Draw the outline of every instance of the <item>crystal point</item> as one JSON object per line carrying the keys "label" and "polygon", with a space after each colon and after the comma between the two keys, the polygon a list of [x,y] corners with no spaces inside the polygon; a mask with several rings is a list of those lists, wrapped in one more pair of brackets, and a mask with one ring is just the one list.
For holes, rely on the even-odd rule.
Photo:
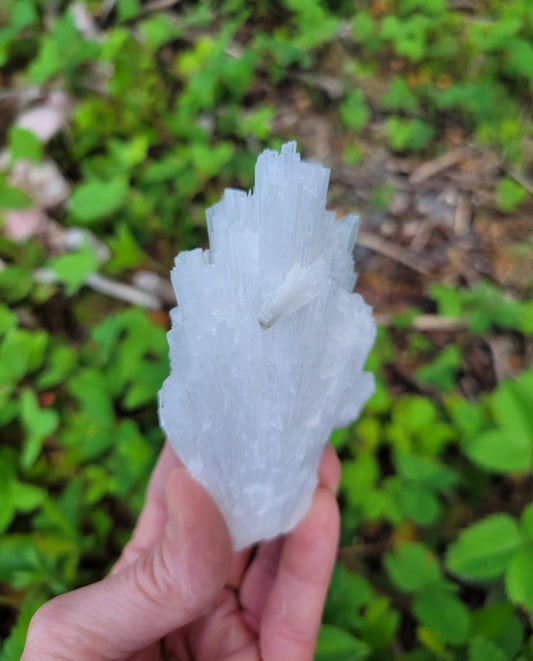
{"label": "crystal point", "polygon": [[172,371],[160,390],[160,422],[174,449],[191,473],[210,493],[226,518],[235,550],[290,531],[307,512],[317,483],[317,470],[322,451],[333,429],[354,420],[374,388],[373,376],[362,369],[376,335],[371,309],[358,294],[351,294],[355,281],[352,251],[358,220],[354,215],[339,221],[325,209],[329,169],[300,160],[295,143],[286,143],[280,153],[266,150],[257,158],[254,190],[250,195],[227,188],[221,200],[207,211],[210,251],[194,250],[178,254],[171,277],[179,305],[171,312],[172,328],[168,335]]}

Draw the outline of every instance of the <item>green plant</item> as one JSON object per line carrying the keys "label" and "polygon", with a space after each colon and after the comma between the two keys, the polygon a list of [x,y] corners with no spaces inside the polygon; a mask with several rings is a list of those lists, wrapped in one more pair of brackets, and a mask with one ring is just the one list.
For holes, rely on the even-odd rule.
{"label": "green plant", "polygon": [[431,296],[437,303],[439,313],[447,317],[463,318],[467,321],[470,331],[474,333],[480,333],[487,330],[492,326],[498,326],[508,329],[515,329],[527,335],[533,333],[533,304],[531,300],[520,301],[515,299],[509,294],[485,281],[479,280],[471,290],[459,289],[438,284],[432,285],[430,292]]}

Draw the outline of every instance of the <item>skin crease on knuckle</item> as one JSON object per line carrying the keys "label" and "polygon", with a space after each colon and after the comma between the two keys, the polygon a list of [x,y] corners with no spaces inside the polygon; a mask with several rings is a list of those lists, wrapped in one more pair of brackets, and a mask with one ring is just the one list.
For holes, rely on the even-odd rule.
{"label": "skin crease on knuckle", "polygon": [[132,584],[128,591],[132,594],[140,594],[145,604],[150,604],[155,611],[160,610],[162,604],[172,603],[176,590],[176,581],[180,580],[180,576],[174,576],[170,564],[167,559],[163,544],[159,543],[156,547],[142,554],[130,567],[130,571],[124,572]]}

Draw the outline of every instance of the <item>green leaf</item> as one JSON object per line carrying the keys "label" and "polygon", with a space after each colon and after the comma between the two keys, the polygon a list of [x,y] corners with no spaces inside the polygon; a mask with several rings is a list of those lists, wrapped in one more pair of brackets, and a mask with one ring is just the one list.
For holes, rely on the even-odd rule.
{"label": "green leaf", "polygon": [[139,25],[139,29],[148,46],[154,51],[158,50],[163,44],[180,36],[183,31],[183,27],[174,23],[168,14],[158,13],[142,21]]}
{"label": "green leaf", "polygon": [[130,510],[135,513],[140,510],[143,504],[143,494],[145,490],[145,482],[156,460],[157,445],[150,444],[132,420],[128,419],[121,421],[113,436],[113,440],[115,451],[106,463],[109,473],[115,478],[113,488],[115,494],[127,499]]}
{"label": "green leaf", "polygon": [[529,79],[530,86],[533,87],[533,73],[527,63],[533,58],[533,47],[530,42],[522,39],[516,39],[512,41],[512,46],[509,44],[505,54],[506,60],[506,70],[510,71],[516,75],[522,75]]}
{"label": "green leaf", "polygon": [[451,317],[455,318],[461,315],[463,308],[461,294],[459,290],[439,284],[434,284],[429,287],[430,296],[437,302],[439,313],[446,317]]}
{"label": "green leaf", "polygon": [[533,543],[529,543],[516,551],[508,563],[505,574],[505,582],[507,594],[512,602],[525,607],[531,616],[533,616]]}
{"label": "green leaf", "polygon": [[411,432],[418,432],[432,424],[435,420],[436,412],[434,404],[428,399],[421,396],[410,395],[406,395],[397,400],[394,405],[392,412],[392,418],[395,423],[400,425],[405,429]]}
{"label": "green leaf", "polygon": [[53,387],[65,382],[69,374],[73,372],[77,364],[77,352],[65,344],[58,344],[49,352],[44,370],[40,373],[36,379],[36,383],[39,389],[44,389]]}
{"label": "green leaf", "polygon": [[17,589],[38,589],[42,586],[49,592],[56,592],[65,591],[68,587],[59,577],[60,572],[65,573],[68,568],[77,565],[78,553],[76,546],[66,540],[58,540],[60,544],[51,544],[51,540],[39,534],[13,534],[0,539],[0,581],[7,581]]}
{"label": "green leaf", "polygon": [[527,190],[510,177],[506,176],[499,181],[497,189],[497,195],[498,205],[501,210],[505,212],[511,212],[528,197],[529,194]]}
{"label": "green leaf", "polygon": [[5,305],[0,303],[0,335],[2,335],[11,328],[17,325],[18,320],[16,314],[10,310],[10,308]]}
{"label": "green leaf", "polygon": [[457,541],[449,547],[446,556],[446,566],[453,573],[475,580],[493,579],[497,578],[504,572],[508,562],[521,543],[521,539],[517,523],[513,518],[505,514],[495,514],[476,523],[461,533]]}
{"label": "green leaf", "polygon": [[28,195],[20,189],[12,186],[8,184],[0,178],[0,209],[11,210],[29,209],[33,204],[32,200],[29,195]]}
{"label": "green leaf", "polygon": [[358,11],[354,16],[352,23],[353,30],[356,41],[359,41],[363,43],[371,37],[375,30],[375,23],[370,14],[365,11]]}
{"label": "green leaf", "polygon": [[0,495],[2,498],[2,507],[0,510],[0,533],[4,532],[10,525],[14,518],[16,513],[15,507],[13,502],[7,500],[3,486],[0,486]]}
{"label": "green leaf", "polygon": [[179,155],[172,152],[168,152],[160,158],[147,166],[143,173],[143,182],[147,184],[155,184],[175,179],[183,174],[184,165]]}
{"label": "green leaf", "polygon": [[457,374],[461,365],[461,352],[456,343],[448,346],[442,351],[438,355],[433,362],[429,363],[418,369],[414,372],[415,377],[420,383],[432,385],[443,391],[449,390],[455,385],[457,378]]}
{"label": "green leaf", "polygon": [[398,496],[400,505],[405,515],[420,525],[427,525],[436,521],[440,512],[439,502],[433,490],[420,483],[405,481],[399,491]]}
{"label": "green leaf", "polygon": [[496,50],[506,45],[511,37],[517,33],[521,27],[521,21],[519,17],[507,16],[500,14],[499,19],[491,24],[473,23],[469,26],[469,36],[473,46],[481,52]]}
{"label": "green leaf", "polygon": [[416,434],[416,446],[420,448],[420,453],[427,454],[434,456],[452,441],[455,441],[457,436],[456,431],[451,424],[443,422],[435,422],[431,427]]}
{"label": "green leaf", "polygon": [[239,131],[241,135],[246,136],[250,135],[261,140],[265,140],[269,138],[271,134],[271,129],[272,121],[276,113],[274,107],[267,105],[260,105],[252,111],[247,111],[242,114],[239,123]]}
{"label": "green leaf", "polygon": [[442,577],[438,563],[428,549],[420,544],[403,544],[392,553],[386,554],[384,560],[385,566],[392,581],[398,589],[404,592],[417,592],[432,583],[440,581]]}
{"label": "green leaf", "polygon": [[337,563],[333,573],[324,612],[324,621],[335,624],[346,629],[355,629],[361,623],[360,607],[368,603],[374,597],[374,591],[368,582],[361,576],[344,568],[341,564]]}
{"label": "green leaf", "polygon": [[525,508],[522,513],[520,519],[520,528],[525,540],[529,542],[533,542],[533,503]]}
{"label": "green leaf", "polygon": [[39,456],[42,446],[44,440],[57,429],[59,422],[59,415],[54,409],[40,409],[37,399],[33,391],[27,389],[22,392],[20,404],[21,406],[21,419],[26,432],[23,451],[21,457],[21,465],[26,469],[30,468]]}
{"label": "green leaf", "polygon": [[71,198],[71,210],[73,217],[82,222],[89,223],[111,215],[121,207],[125,199],[128,189],[128,182],[124,179],[117,179],[109,182],[99,181],[92,181],[82,184],[76,188]]}
{"label": "green leaf", "polygon": [[17,30],[20,30],[25,27],[37,22],[39,18],[33,4],[30,0],[17,0],[17,2],[13,4],[11,12],[10,21],[11,25]]}
{"label": "green leaf", "polygon": [[367,606],[364,611],[363,620],[359,631],[361,638],[375,649],[381,649],[386,648],[398,628],[400,621],[399,613],[395,610],[391,609],[389,600],[385,597],[381,598],[374,598]]}
{"label": "green leaf", "polygon": [[164,380],[168,375],[168,366],[166,361],[156,362],[152,363],[144,361],[139,365],[138,373],[124,395],[123,402],[125,408],[129,410],[137,408],[155,400]]}
{"label": "green leaf", "polygon": [[480,431],[483,419],[482,418],[481,407],[477,404],[470,403],[454,394],[444,395],[444,401],[446,409],[454,424],[465,438],[469,438]]}
{"label": "green leaf", "polygon": [[319,631],[314,661],[341,661],[362,659],[366,659],[369,655],[371,651],[368,645],[356,638],[346,631],[336,626],[324,624]]}
{"label": "green leaf", "polygon": [[127,225],[124,223],[117,228],[116,235],[108,240],[108,245],[112,253],[112,257],[107,266],[110,270],[118,272],[138,265],[143,261],[143,253],[134,237],[129,230]]}
{"label": "green leaf", "polygon": [[349,504],[356,504],[364,501],[368,493],[374,485],[378,477],[379,469],[373,454],[369,453],[359,454],[356,460],[345,462],[343,466],[341,482],[341,487],[347,496]]}
{"label": "green leaf", "polygon": [[394,460],[398,473],[407,479],[415,482],[419,482],[432,489],[437,490],[442,490],[449,489],[457,484],[458,478],[457,474],[450,468],[429,457],[421,456],[408,452],[397,450],[394,454]]}
{"label": "green leaf", "polygon": [[55,74],[61,69],[62,61],[59,45],[51,38],[48,38],[43,41],[38,57],[32,61],[27,71],[28,79],[32,82],[37,84],[42,83]]}
{"label": "green leaf", "polygon": [[518,616],[519,615],[513,613],[504,630],[499,635],[487,636],[493,638],[498,647],[503,650],[506,655],[511,659],[515,659],[523,643],[524,637],[524,626]]}
{"label": "green leaf", "polygon": [[489,604],[471,613],[472,618],[471,637],[479,636],[493,641],[510,659],[514,659],[522,645],[524,632],[520,620],[514,612],[514,606],[508,601]]}
{"label": "green leaf", "polygon": [[108,363],[114,354],[119,337],[124,330],[123,317],[120,315],[108,316],[98,325],[92,329],[91,334],[92,343],[97,345],[96,349],[91,348],[91,356],[97,359],[97,364]]}
{"label": "green leaf", "polygon": [[109,394],[109,384],[105,374],[95,369],[87,368],[82,370],[70,378],[68,386],[71,392],[79,402],[88,421],[97,425],[100,429],[107,428],[111,428],[114,422],[114,413],[112,401]]}
{"label": "green leaf", "polygon": [[47,543],[54,552],[61,552],[71,547],[72,543],[79,545],[78,529],[82,522],[83,508],[82,510],[83,488],[82,477],[73,477],[59,496],[47,498],[38,514],[34,518],[34,530],[59,536],[56,538],[48,538]]}
{"label": "green leaf", "polygon": [[354,436],[362,441],[366,448],[371,449],[376,449],[379,443],[382,429],[380,421],[371,415],[364,415],[356,424]]}
{"label": "green leaf", "polygon": [[507,629],[514,612],[513,606],[507,601],[502,603],[497,603],[489,604],[473,612],[472,617],[471,635],[489,638],[497,638]]}
{"label": "green leaf", "polygon": [[424,148],[434,135],[434,128],[429,124],[420,119],[408,120],[398,117],[390,117],[386,122],[386,128],[389,139],[389,143],[392,148],[397,151],[418,151]]}
{"label": "green leaf", "polygon": [[413,603],[413,611],[418,620],[427,627],[436,632],[441,639],[453,645],[460,645],[466,641],[470,625],[470,614],[465,605],[443,585],[435,584],[428,586],[416,594]]}
{"label": "green leaf", "polygon": [[[373,372],[378,372],[382,366],[392,360],[394,353],[394,348],[390,336],[385,328],[378,326],[375,344],[371,350],[365,364],[365,369],[369,370]],[[386,400],[380,402],[382,405],[381,411],[386,410],[390,407],[390,398],[381,379],[377,379],[376,385],[382,391],[379,395],[379,400]],[[375,394],[368,402],[372,402],[375,397]]]}
{"label": "green leaf", "polygon": [[143,134],[132,137],[132,139],[127,141],[123,140],[113,140],[109,146],[109,153],[111,158],[118,166],[122,170],[128,171],[137,165],[145,161],[147,155],[150,139],[147,134]]}
{"label": "green leaf", "polygon": [[32,131],[14,125],[9,129],[8,136],[8,145],[11,158],[14,162],[23,159],[27,159],[33,161],[39,161],[42,156],[42,145],[40,141]]}
{"label": "green leaf", "polygon": [[385,211],[388,209],[390,202],[395,190],[390,184],[383,184],[385,185],[376,186],[372,188],[370,196],[370,201],[372,208],[381,211]]}
{"label": "green leaf", "polygon": [[482,432],[465,443],[463,447],[464,452],[471,460],[487,470],[504,473],[509,472],[525,472],[531,469],[533,458],[533,448],[530,439],[504,430],[493,429]]}
{"label": "green leaf", "polygon": [[391,81],[389,88],[383,99],[383,106],[388,109],[402,111],[410,113],[414,113],[418,112],[419,104],[417,97],[408,87],[404,79],[400,78],[396,78]]}
{"label": "green leaf", "polygon": [[369,491],[361,505],[364,515],[367,520],[374,521],[382,519],[386,519],[394,524],[398,524],[405,519],[405,513],[400,505],[398,493],[402,489],[403,485],[401,480],[395,476],[391,476],[385,480],[382,485],[383,489],[373,489]]}
{"label": "green leaf", "polygon": [[22,377],[33,372],[40,367],[44,359],[48,339],[48,335],[44,331],[30,332],[16,328],[12,328],[6,334],[0,346],[0,385],[11,385],[18,382]]}
{"label": "green leaf", "polygon": [[64,284],[67,296],[74,294],[82,285],[88,277],[98,269],[98,259],[94,252],[88,245],[84,245],[74,252],[68,253],[55,258],[49,261],[47,265],[55,274],[59,282]]}
{"label": "green leaf", "polygon": [[533,410],[531,406],[530,393],[524,390],[522,383],[517,380],[515,381],[505,381],[500,383],[491,400],[491,406],[496,420],[500,426],[514,435],[528,438],[533,444]]}
{"label": "green leaf", "polygon": [[16,480],[16,458],[14,452],[7,448],[0,447],[0,501],[3,505],[0,508],[0,532],[2,532],[9,526],[15,515],[16,510],[14,500],[12,496],[12,486]]}
{"label": "green leaf", "polygon": [[470,640],[468,650],[468,661],[509,661],[509,658],[492,642],[480,636],[476,636]]}
{"label": "green leaf", "polygon": [[345,126],[353,131],[360,131],[366,124],[370,116],[370,112],[363,93],[361,90],[353,90],[348,95],[344,101],[340,104],[340,114],[342,121]]}
{"label": "green leaf", "polygon": [[10,303],[18,301],[26,297],[31,292],[34,287],[33,280],[29,271],[23,267],[13,265],[6,268],[0,272],[0,295],[5,301]]}
{"label": "green leaf", "polygon": [[[18,404],[13,395],[15,388],[15,383],[8,385],[0,383],[0,426],[4,426],[8,424],[17,417],[19,412],[18,408]],[[1,373],[1,366],[0,368],[0,375]]]}
{"label": "green leaf", "polygon": [[18,482],[14,482],[11,487],[11,497],[17,511],[25,512],[29,512],[41,505],[46,497],[46,491],[34,485]]}
{"label": "green leaf", "polygon": [[46,32],[45,37],[41,42],[41,47],[37,57],[33,59],[25,74],[32,83],[42,83],[56,74],[64,72],[67,79],[77,73],[76,68],[80,63],[96,58],[100,48],[100,44],[81,35],[77,28],[72,9],[66,8],[63,12],[59,12],[51,26]]}
{"label": "green leaf", "polygon": [[132,19],[138,16],[141,10],[140,4],[139,0],[118,0],[118,17],[119,21],[127,21]]}
{"label": "green leaf", "polygon": [[350,166],[356,165],[361,162],[364,157],[364,153],[357,145],[347,142],[344,147],[342,155],[343,164],[344,163]]}

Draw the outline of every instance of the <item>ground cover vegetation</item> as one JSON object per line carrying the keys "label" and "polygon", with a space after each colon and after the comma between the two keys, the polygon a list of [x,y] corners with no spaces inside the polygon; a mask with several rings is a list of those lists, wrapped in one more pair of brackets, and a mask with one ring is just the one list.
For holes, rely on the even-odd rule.
{"label": "ground cover vegetation", "polygon": [[359,421],[331,438],[343,461],[341,545],[317,649],[316,660],[375,659],[499,661],[533,658],[533,405],[533,201],[533,7],[528,0],[305,0],[194,2],[119,0],[76,2],[35,0],[4,0],[0,5],[0,216],[0,619],[1,661],[18,660],[32,612],[49,597],[101,577],[118,556],[142,503],[144,486],[163,440],[157,421],[156,394],[167,372],[168,272],[177,251],[207,244],[203,211],[228,187],[251,188],[256,155],[263,149],[296,138],[304,155],[332,168],[330,207],[343,214],[361,211],[362,223],[357,251],[358,289],[374,307],[381,330],[367,366],[376,373],[377,389]]}

